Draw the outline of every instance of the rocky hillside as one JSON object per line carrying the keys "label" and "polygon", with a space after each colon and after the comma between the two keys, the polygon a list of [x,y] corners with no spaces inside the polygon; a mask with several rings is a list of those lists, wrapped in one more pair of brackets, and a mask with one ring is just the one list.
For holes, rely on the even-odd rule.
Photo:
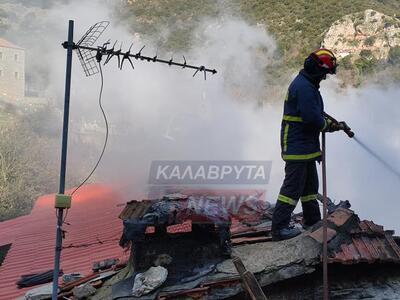
{"label": "rocky hillside", "polygon": [[323,41],[323,45],[328,48],[333,50],[340,59],[350,55],[353,61],[369,52],[372,58],[379,60],[383,60],[387,61],[390,53],[394,51],[393,49],[400,46],[400,20],[382,13],[369,9],[363,12],[347,15],[333,23],[326,33]]}
{"label": "rocky hillside", "polygon": [[[396,0],[388,0],[384,1],[376,0],[338,0],[333,4],[328,4],[323,0],[299,0],[295,1],[287,0],[278,1],[252,0],[222,0],[216,1],[204,0],[191,2],[182,0],[154,0],[145,2],[132,0],[121,0],[120,13],[122,20],[134,23],[133,28],[141,33],[158,35],[163,37],[162,45],[171,50],[190,47],[193,36],[193,30],[200,21],[208,17],[215,18],[238,17],[246,19],[249,23],[259,26],[264,26],[274,36],[278,43],[278,56],[280,60],[276,62],[273,69],[266,70],[271,76],[277,78],[277,82],[281,82],[287,74],[291,74],[302,65],[305,56],[312,50],[318,47],[323,43],[339,52],[339,56],[343,59],[339,77],[342,77],[342,81],[357,85],[372,75],[390,73],[395,78],[400,79],[400,72],[396,71],[400,62],[399,38],[398,34],[400,18],[400,2]],[[164,35],[166,25],[170,28],[169,35]]]}
{"label": "rocky hillside", "polygon": [[[158,42],[159,51],[177,52],[181,50],[186,51],[192,46],[197,26],[206,19],[231,18],[243,18],[250,24],[265,27],[274,37],[278,43],[277,60],[273,67],[265,71],[280,84],[285,77],[301,66],[305,56],[313,49],[319,47],[322,43],[334,50],[342,60],[340,71],[343,81],[358,84],[371,74],[382,73],[390,73],[400,81],[400,73],[398,66],[400,62],[399,34],[400,28],[400,2],[396,0],[336,0],[334,4],[328,4],[323,0],[284,0],[280,1],[264,0],[200,0],[196,1],[178,0],[149,0],[145,1],[133,0],[98,0],[113,5],[114,14],[121,23],[128,24],[133,34],[141,34],[152,37]],[[0,36],[7,38],[24,47],[23,41],[32,41],[46,29],[45,19],[46,11],[62,1],[58,0],[5,0],[0,3]],[[27,65],[27,80],[44,86],[47,79],[43,66],[32,63]],[[37,79],[30,75],[31,70],[42,75]],[[35,61],[27,58],[27,62]]]}

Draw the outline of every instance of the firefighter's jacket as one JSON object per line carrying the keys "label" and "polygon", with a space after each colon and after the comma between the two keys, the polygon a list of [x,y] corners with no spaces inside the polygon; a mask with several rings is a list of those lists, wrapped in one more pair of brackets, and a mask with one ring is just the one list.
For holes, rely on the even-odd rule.
{"label": "firefighter's jacket", "polygon": [[327,126],[323,113],[324,109],[323,100],[319,91],[319,84],[315,82],[303,69],[292,82],[289,87],[284,103],[284,111],[281,129],[281,151],[283,160],[288,161],[297,161],[320,160],[321,156],[319,137],[320,132]]}

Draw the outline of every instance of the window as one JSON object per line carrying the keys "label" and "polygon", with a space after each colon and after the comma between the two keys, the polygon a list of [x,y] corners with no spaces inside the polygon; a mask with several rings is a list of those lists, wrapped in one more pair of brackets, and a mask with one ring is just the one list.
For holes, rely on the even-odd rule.
{"label": "window", "polygon": [[0,60],[4,59],[3,58],[3,54],[4,53],[0,52]]}
{"label": "window", "polygon": [[14,56],[14,60],[17,61],[18,61],[18,54],[15,54]]}
{"label": "window", "polygon": [[18,72],[14,72],[14,75],[15,79],[19,79],[19,73]]}
{"label": "window", "polygon": [[0,69],[0,77],[4,76],[3,75],[3,70]]}

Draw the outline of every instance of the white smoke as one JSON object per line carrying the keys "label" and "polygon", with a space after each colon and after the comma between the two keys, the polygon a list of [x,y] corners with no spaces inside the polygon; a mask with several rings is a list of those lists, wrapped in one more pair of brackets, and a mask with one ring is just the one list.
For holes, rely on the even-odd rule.
{"label": "white smoke", "polygon": [[[263,98],[265,85],[262,79],[266,68],[275,52],[276,44],[263,28],[252,27],[241,20],[220,19],[206,21],[196,32],[197,45],[184,55],[189,63],[218,69],[217,75],[208,74],[205,82],[202,74],[192,77],[193,71],[164,65],[134,61],[135,71],[126,61],[121,72],[117,67],[117,59],[113,58],[109,64],[103,67],[105,81],[104,86],[103,102],[111,127],[111,135],[104,159],[96,172],[97,178],[105,182],[123,180],[135,187],[135,194],[144,194],[151,160],[241,160],[268,159],[279,156],[279,144],[275,143],[278,138],[280,109],[267,105],[262,113],[255,104]],[[51,62],[52,93],[57,94],[61,106],[63,93],[65,53],[59,43],[66,39],[67,19],[76,19],[75,41],[91,25],[100,20],[112,20],[108,7],[92,1],[80,1],[79,8],[73,3],[54,8],[48,17],[53,32],[47,36],[48,56]],[[97,118],[97,124],[103,124],[97,101],[100,80],[99,75],[85,78],[78,61],[74,56],[71,104],[71,127],[76,120]],[[124,28],[114,26],[113,21],[98,43],[100,44],[109,38],[123,41],[123,50],[127,50],[133,40],[132,53],[146,44],[143,54],[154,56],[157,50],[153,43],[144,37],[131,36]],[[78,150],[70,149],[70,159],[80,159]],[[173,53],[174,60],[183,62],[182,53]],[[241,104],[233,100],[240,93]],[[87,13],[95,10],[96,14]]]}
{"label": "white smoke", "polygon": [[[111,125],[111,134],[106,154],[96,173],[97,180],[105,182],[117,182],[122,180],[133,187],[132,198],[145,193],[150,164],[154,160],[273,160],[272,171],[269,185],[262,187],[267,189],[267,200],[274,203],[284,176],[280,151],[279,136],[282,104],[268,94],[269,88],[265,82],[265,67],[271,63],[276,47],[274,40],[264,29],[248,25],[243,20],[219,19],[205,22],[196,33],[196,45],[185,56],[188,63],[201,64],[217,69],[218,73],[204,81],[201,73],[192,79],[192,71],[157,64],[133,61],[136,69],[131,71],[128,61],[122,71],[117,68],[115,57],[104,69],[104,86],[103,103]],[[397,198],[399,187],[398,180],[354,142],[340,132],[328,137],[328,193],[334,200],[349,199],[357,213],[363,218],[371,219],[390,228],[400,230],[396,209],[400,208]],[[399,150],[400,146],[399,131],[400,109],[395,104],[400,95],[398,87],[384,88],[373,86],[360,89],[341,90],[335,81],[329,79],[321,88],[326,104],[326,111],[341,120],[346,120],[360,138],[384,155],[396,166],[400,168]],[[66,39],[68,19],[75,19],[75,41],[79,38],[90,25],[102,20],[111,20],[111,24],[98,43],[100,44],[109,38],[123,41],[123,50],[127,50],[134,40],[133,52],[147,44],[143,54],[153,56],[157,50],[152,42],[143,37],[139,40],[114,21],[110,8],[102,2],[85,0],[54,7],[47,16],[47,26],[43,33],[46,54],[37,58],[49,64],[51,83],[48,93],[55,95],[60,107],[63,99],[66,51],[59,45]],[[99,76],[85,77],[76,56],[74,56],[71,104],[71,127],[76,126],[76,121],[84,119],[95,120],[102,126],[102,118],[97,103],[100,80]],[[70,149],[69,159],[83,160],[88,158],[79,157],[79,149]],[[175,52],[174,59],[181,60],[181,54]],[[255,104],[262,101],[266,104],[262,108]],[[286,83],[280,88],[287,89]]]}
{"label": "white smoke", "polygon": [[[396,229],[398,234],[400,230],[400,223],[397,216],[400,205],[398,198],[400,188],[399,178],[373,157],[358,144],[343,133],[340,132],[327,136],[327,160],[328,192],[333,198],[350,200],[353,208],[361,217],[374,221],[379,224],[383,224],[388,229]],[[400,170],[400,107],[397,103],[400,98],[400,91],[398,86],[367,86],[360,89],[350,88],[345,91],[338,91],[336,82],[332,81],[322,85],[322,93],[325,98],[326,111],[336,117],[347,122],[358,138],[392,166],[396,170]]]}

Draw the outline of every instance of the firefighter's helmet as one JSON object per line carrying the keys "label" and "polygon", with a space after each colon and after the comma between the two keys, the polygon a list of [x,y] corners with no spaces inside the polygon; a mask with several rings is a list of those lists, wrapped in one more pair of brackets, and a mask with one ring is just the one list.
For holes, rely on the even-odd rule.
{"label": "firefighter's helmet", "polygon": [[335,56],[332,51],[329,50],[324,48],[320,48],[311,53],[310,56],[314,61],[316,61],[319,67],[326,69],[327,73],[334,74],[336,73],[337,63],[336,57]]}

